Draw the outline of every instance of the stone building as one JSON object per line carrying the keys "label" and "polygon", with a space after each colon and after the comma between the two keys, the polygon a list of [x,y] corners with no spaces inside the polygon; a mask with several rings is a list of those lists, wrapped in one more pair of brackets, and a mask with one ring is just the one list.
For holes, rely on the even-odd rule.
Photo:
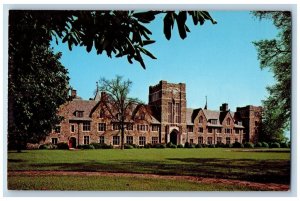
{"label": "stone building", "polygon": [[[197,144],[213,144],[222,143],[227,144],[236,142],[257,142],[260,131],[261,117],[262,108],[250,105],[243,107],[238,107],[235,113],[229,110],[228,104],[223,103],[218,111],[211,110],[207,109],[207,105],[203,108],[194,109],[187,108],[186,97],[186,85],[183,83],[176,84],[165,81],[160,81],[157,85],[149,87],[149,98],[148,105],[136,105],[131,108],[126,118],[125,135],[125,143],[141,145],[172,142],[174,144],[183,144],[186,142]],[[50,142],[54,144],[61,142],[67,142],[69,146],[74,148],[79,144],[102,143],[111,144],[115,146],[120,146],[121,136],[118,123],[108,116],[108,112],[105,108],[102,99],[106,93],[97,92],[93,100],[83,100],[76,95],[76,90],[72,90],[73,100],[66,103],[60,107],[59,114],[65,118],[63,120],[46,139],[46,142]]]}

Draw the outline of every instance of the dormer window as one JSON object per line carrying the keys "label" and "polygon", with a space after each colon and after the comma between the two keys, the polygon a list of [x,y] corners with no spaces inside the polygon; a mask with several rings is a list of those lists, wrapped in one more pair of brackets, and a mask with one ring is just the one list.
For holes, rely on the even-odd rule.
{"label": "dormer window", "polygon": [[143,120],[145,120],[145,113],[141,113],[140,115],[140,119]]}
{"label": "dormer window", "polygon": [[199,123],[203,123],[203,118],[204,117],[200,116],[199,121]]}
{"label": "dormer window", "polygon": [[83,111],[76,111],[75,114],[76,117],[83,117]]}
{"label": "dormer window", "polygon": [[104,118],[105,117],[105,113],[104,109],[101,109],[100,112],[100,118]]}
{"label": "dormer window", "polygon": [[230,122],[230,118],[227,118],[226,123],[228,125],[230,125],[231,121]]}
{"label": "dormer window", "polygon": [[217,124],[217,119],[212,119],[211,122],[211,124]]}

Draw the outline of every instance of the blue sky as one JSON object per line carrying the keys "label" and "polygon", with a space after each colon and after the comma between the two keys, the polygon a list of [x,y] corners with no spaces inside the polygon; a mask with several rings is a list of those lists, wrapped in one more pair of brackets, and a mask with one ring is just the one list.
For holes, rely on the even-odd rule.
{"label": "blue sky", "polygon": [[53,43],[54,50],[64,53],[60,62],[68,69],[70,78],[70,85],[77,90],[78,95],[85,99],[91,98],[96,87],[96,82],[102,77],[109,79],[113,78],[117,75],[121,75],[126,79],[130,79],[133,83],[130,95],[132,97],[136,97],[146,103],[148,100],[148,86],[157,84],[161,80],[177,83],[181,82],[186,83],[187,97],[187,107],[192,108],[204,107],[205,103],[205,95],[208,99],[208,108],[214,110],[218,110],[220,105],[224,102],[228,102],[230,110],[235,111],[237,107],[248,105],[261,105],[261,101],[267,96],[266,86],[270,85],[274,82],[271,71],[265,70],[261,70],[257,58],[257,52],[252,42],[263,39],[270,39],[276,37],[277,31],[271,21],[264,20],[260,21],[251,15],[249,11],[211,11],[210,15],[219,23],[213,26],[210,21],[206,21],[203,26],[194,26],[191,19],[188,18],[188,26],[191,31],[185,40],[180,39],[178,33],[177,28],[175,25],[170,42],[165,38],[163,32],[163,16],[158,16],[155,21],[147,26],[152,32],[152,38],[157,42],[147,47],[157,58],[157,60],[153,60],[145,56],[146,70],[141,67],[139,63],[129,64],[126,58],[108,58],[105,54],[99,55],[93,50],[89,53],[82,47],[75,47],[70,52],[66,44],[59,43],[58,46]]}

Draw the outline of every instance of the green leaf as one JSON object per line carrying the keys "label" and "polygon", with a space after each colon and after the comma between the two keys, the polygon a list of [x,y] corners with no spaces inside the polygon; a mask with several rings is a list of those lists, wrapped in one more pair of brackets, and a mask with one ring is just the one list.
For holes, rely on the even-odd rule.
{"label": "green leaf", "polygon": [[172,12],[168,12],[165,17],[164,20],[164,30],[165,38],[166,36],[167,40],[170,40],[171,36],[171,29],[173,28],[174,22],[174,17]]}
{"label": "green leaf", "polygon": [[182,39],[185,39],[187,35],[186,36],[186,31],[185,24],[187,16],[186,15],[186,11],[183,11],[179,12],[179,13],[176,19],[177,21],[178,28],[179,34]]}

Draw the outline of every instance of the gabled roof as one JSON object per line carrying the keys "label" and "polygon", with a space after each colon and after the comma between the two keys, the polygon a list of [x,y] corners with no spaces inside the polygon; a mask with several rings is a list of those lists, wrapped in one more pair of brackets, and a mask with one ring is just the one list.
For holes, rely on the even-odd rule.
{"label": "gabled roof", "polygon": [[193,111],[195,111],[191,108],[186,108],[186,124],[189,125],[193,125],[193,120],[192,115],[193,117]]}
{"label": "gabled roof", "polygon": [[[85,100],[77,99],[73,99],[73,100],[63,105],[64,109],[64,110],[59,113],[62,113],[63,111],[67,111],[63,116],[68,119],[76,121],[80,120],[87,121],[91,120],[90,116],[89,115],[93,107],[95,106],[96,102],[97,101],[91,100]],[[76,117],[75,114],[76,111],[83,111],[83,117]]]}

